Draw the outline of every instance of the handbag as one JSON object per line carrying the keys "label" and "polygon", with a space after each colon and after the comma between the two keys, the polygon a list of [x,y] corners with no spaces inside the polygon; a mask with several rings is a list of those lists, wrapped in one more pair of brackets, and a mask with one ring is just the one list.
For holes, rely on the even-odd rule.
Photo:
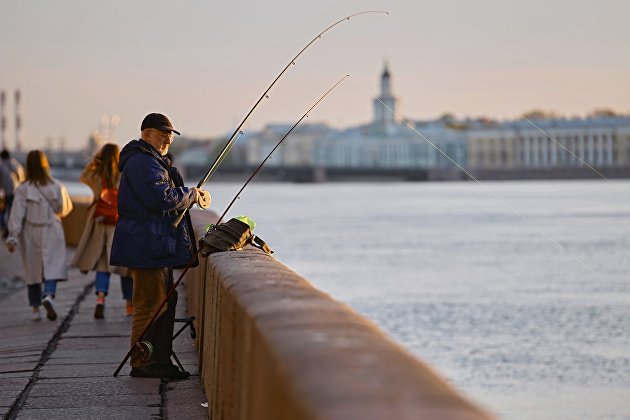
{"label": "handbag", "polygon": [[235,250],[241,250],[248,244],[256,247],[262,250],[268,254],[274,253],[262,238],[254,235],[249,224],[235,218],[233,218],[228,221],[217,226],[213,226],[199,241],[200,249],[200,254],[204,257],[216,252]]}
{"label": "handbag", "polygon": [[116,189],[107,187],[104,180],[102,180],[102,189],[96,204],[94,215],[93,214],[94,219],[98,219],[102,223],[108,225],[115,225],[118,218],[117,200],[118,190]]}

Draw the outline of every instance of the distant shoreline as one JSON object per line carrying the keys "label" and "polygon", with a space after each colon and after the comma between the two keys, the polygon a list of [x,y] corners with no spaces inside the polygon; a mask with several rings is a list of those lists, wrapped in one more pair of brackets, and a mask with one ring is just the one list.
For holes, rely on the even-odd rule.
{"label": "distant shoreline", "polygon": [[[305,166],[301,167],[284,167],[270,166],[264,168],[256,178],[257,182],[299,183],[374,182],[422,182],[445,181],[473,181],[463,170],[448,168],[416,169],[399,169],[377,168],[364,169],[354,168],[326,168]],[[503,169],[464,169],[478,180],[567,180],[604,179],[630,179],[630,167],[617,167],[597,168],[580,167],[578,168],[535,168]],[[256,169],[252,167],[222,167],[211,177],[211,182],[244,182]],[[205,175],[206,167],[188,167],[179,168],[188,184],[195,183]],[[53,176],[63,181],[78,182],[78,175],[80,171],[75,168],[58,168],[53,168]],[[91,191],[85,186],[85,195],[91,195]]]}
{"label": "distant shoreline", "polygon": [[[602,176],[613,179],[630,179],[630,167],[612,167],[600,168],[596,167],[534,168],[487,169],[465,168],[466,172],[458,168],[408,168],[331,168],[304,166],[300,167],[290,167],[268,166],[256,178],[258,182],[330,183],[339,182],[395,182],[472,181],[467,172],[478,180],[539,180],[602,179]],[[225,182],[242,182],[254,172],[255,168],[251,167],[222,167],[212,176],[212,181]],[[181,168],[185,178],[189,181],[194,181],[202,178],[208,168],[188,166]]]}

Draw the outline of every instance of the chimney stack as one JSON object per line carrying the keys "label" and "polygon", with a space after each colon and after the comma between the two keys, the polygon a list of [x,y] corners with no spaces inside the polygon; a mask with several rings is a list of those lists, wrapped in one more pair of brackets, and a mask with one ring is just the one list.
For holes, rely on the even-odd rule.
{"label": "chimney stack", "polygon": [[16,151],[22,151],[22,125],[20,111],[20,101],[21,97],[19,88],[15,92],[15,143]]}
{"label": "chimney stack", "polygon": [[5,112],[6,96],[4,90],[0,92],[0,146],[3,150],[7,149],[6,132],[6,121]]}

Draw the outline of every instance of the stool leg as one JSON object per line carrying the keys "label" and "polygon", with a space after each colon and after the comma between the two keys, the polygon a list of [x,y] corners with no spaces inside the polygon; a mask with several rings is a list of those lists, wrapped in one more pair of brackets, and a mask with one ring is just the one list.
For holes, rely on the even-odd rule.
{"label": "stool leg", "polygon": [[181,363],[177,357],[174,351],[173,350],[172,355],[176,362],[182,372],[186,372],[186,371]]}
{"label": "stool leg", "polygon": [[[196,332],[194,328],[193,322],[196,317],[189,317],[187,318],[179,319],[175,319],[174,322],[184,322],[184,325],[176,332],[172,338],[173,342],[187,327],[191,327],[191,335],[194,339],[196,336]],[[177,364],[182,372],[186,372],[186,371],[173,350],[171,350],[171,355],[175,360]]]}

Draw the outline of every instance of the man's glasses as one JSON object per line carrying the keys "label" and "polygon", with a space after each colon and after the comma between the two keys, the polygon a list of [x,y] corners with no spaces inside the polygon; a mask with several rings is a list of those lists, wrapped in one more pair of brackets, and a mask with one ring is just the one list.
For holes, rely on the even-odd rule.
{"label": "man's glasses", "polygon": [[159,134],[164,140],[168,140],[173,141],[175,137],[175,134],[172,132],[166,133],[160,132],[162,131],[157,130]]}

